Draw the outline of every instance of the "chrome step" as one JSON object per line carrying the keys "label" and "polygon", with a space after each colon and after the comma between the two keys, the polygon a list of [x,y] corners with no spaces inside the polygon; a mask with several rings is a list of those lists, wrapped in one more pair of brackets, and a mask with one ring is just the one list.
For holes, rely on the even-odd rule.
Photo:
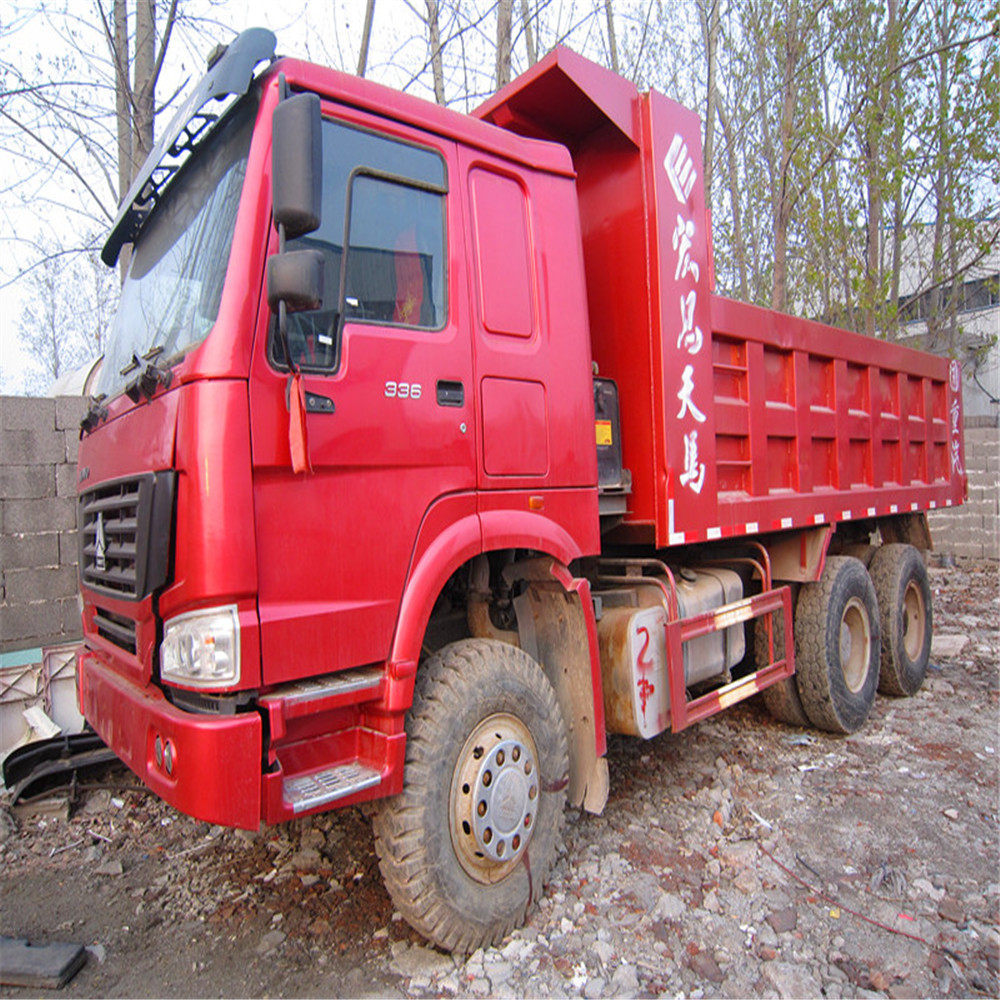
{"label": "chrome step", "polygon": [[381,780],[380,772],[363,764],[352,762],[315,773],[288,778],[283,783],[283,794],[285,801],[296,814],[327,804],[359,791],[378,785]]}
{"label": "chrome step", "polygon": [[266,694],[261,700],[265,702],[281,700],[288,705],[295,705],[334,696],[369,690],[376,691],[384,675],[382,667],[370,667],[326,675],[309,680],[291,683],[280,687]]}

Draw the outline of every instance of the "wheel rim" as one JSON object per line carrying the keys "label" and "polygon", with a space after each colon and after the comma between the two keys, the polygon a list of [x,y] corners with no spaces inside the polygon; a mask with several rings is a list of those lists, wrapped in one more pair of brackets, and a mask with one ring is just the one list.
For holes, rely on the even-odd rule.
{"label": "wheel rim", "polygon": [[480,883],[491,884],[501,880],[517,865],[527,848],[532,836],[540,793],[536,747],[528,728],[516,716],[501,712],[485,719],[473,730],[462,749],[455,769],[450,796],[450,832],[456,855],[465,871]]}
{"label": "wheel rim", "polygon": [[916,661],[922,653],[925,639],[926,621],[926,611],[922,592],[916,581],[909,581],[903,596],[903,644],[906,655],[910,661]]}
{"label": "wheel rim", "polygon": [[868,613],[863,603],[857,598],[851,598],[846,605],[841,621],[840,634],[840,662],[846,685],[849,690],[856,693],[862,689],[868,674],[871,651],[871,628]]}

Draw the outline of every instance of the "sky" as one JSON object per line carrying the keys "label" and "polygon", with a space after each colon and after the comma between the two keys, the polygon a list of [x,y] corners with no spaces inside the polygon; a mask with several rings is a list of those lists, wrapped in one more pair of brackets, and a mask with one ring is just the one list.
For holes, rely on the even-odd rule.
{"label": "sky", "polygon": [[[261,25],[276,32],[279,54],[291,54],[324,64],[355,71],[366,0],[183,0],[181,7],[199,18],[197,31],[188,26],[174,31],[157,92],[158,101],[179,92],[173,106],[204,71],[204,58],[216,42],[229,40],[246,27]],[[87,200],[87,194],[67,195],[65,178],[56,171],[40,171],[6,149],[0,149],[0,392],[23,393],[27,359],[19,342],[18,325],[28,306],[25,282],[16,278],[38,254],[26,248],[22,237],[41,231],[58,246],[79,245],[85,220],[65,206]],[[60,73],[97,76],[108,73],[107,52],[100,26],[98,2],[107,10],[112,0],[0,0],[0,73],[4,63],[32,82],[59,79]],[[423,11],[423,0],[376,0],[367,77],[423,97],[432,98],[429,75],[425,70],[427,49],[417,11]],[[587,29],[571,34],[571,44],[582,52],[594,46],[593,18],[582,18],[581,13],[592,13],[594,0],[551,0],[545,14],[548,25],[567,32],[582,20],[590,20]],[[484,97],[489,91],[494,55],[489,43],[496,24],[488,18],[462,38],[473,67],[476,63],[476,49],[486,54],[481,59],[482,78],[472,83]],[[492,11],[493,0],[465,0],[471,10]],[[15,188],[9,181],[22,170],[29,170],[31,182]],[[108,178],[95,175],[89,179],[96,190],[107,192]],[[173,115],[170,109],[157,119],[157,135]],[[514,51],[514,72],[524,62],[523,47]],[[72,51],[70,41],[80,52],[74,66],[63,55]],[[449,97],[456,96],[460,84],[449,81]],[[641,0],[618,0],[621,10]],[[0,75],[0,92],[13,86]],[[0,114],[8,105],[0,95]],[[471,99],[470,109],[482,98]]]}

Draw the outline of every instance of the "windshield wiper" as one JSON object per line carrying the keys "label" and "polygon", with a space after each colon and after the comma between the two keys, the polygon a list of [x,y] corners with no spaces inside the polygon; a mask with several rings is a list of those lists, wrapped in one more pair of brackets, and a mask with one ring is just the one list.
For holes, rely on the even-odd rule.
{"label": "windshield wiper", "polygon": [[87,413],[80,423],[80,437],[90,433],[103,421],[107,419],[109,412],[107,408],[102,405],[103,401],[106,397],[106,394],[102,393],[98,395],[90,397],[90,401]]}
{"label": "windshield wiper", "polygon": [[142,361],[148,362],[140,374],[125,385],[125,393],[136,404],[142,395],[151,399],[159,386],[168,387],[172,379],[172,371],[170,366],[156,360],[163,351],[162,345],[152,347],[143,355],[141,360],[133,354],[133,361],[121,373],[126,374],[140,366]]}

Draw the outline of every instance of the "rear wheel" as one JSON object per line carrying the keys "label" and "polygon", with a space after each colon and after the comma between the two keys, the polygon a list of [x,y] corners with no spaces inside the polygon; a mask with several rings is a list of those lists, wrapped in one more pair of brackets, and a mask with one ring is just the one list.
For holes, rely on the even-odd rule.
{"label": "rear wheel", "polygon": [[879,606],[883,648],[878,688],[883,693],[898,696],[913,696],[922,685],[929,661],[932,635],[932,600],[926,568],[920,552],[912,546],[904,544],[886,544],[879,548],[872,559],[870,571]]}
{"label": "rear wheel", "polygon": [[407,749],[403,792],[382,804],[373,824],[382,874],[395,904],[414,928],[445,950],[465,952],[494,944],[519,925],[538,898],[554,858],[568,784],[568,754],[566,730],[554,691],[540,667],[524,651],[498,641],[473,639],[454,643],[430,658],[418,675],[413,705],[406,719]]}
{"label": "rear wheel", "polygon": [[873,705],[878,681],[880,656],[880,624],[875,591],[864,565],[855,558],[828,556],[820,582],[802,586],[795,615],[797,689],[807,716],[816,727],[831,732],[852,733],[863,725]]}
{"label": "rear wheel", "polygon": [[[803,707],[797,688],[795,675],[783,679],[765,688],[761,696],[770,715],[777,720],[786,724],[804,728],[812,725]],[[755,663],[758,669],[771,662],[766,619],[762,617],[755,620],[754,627]],[[785,654],[785,636],[784,613],[772,613],[773,629],[773,650],[774,660],[783,658]]]}

